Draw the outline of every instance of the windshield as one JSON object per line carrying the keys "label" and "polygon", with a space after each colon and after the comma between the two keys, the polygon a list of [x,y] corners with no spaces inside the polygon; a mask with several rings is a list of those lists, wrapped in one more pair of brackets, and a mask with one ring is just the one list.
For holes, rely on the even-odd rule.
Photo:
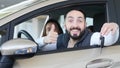
{"label": "windshield", "polygon": [[10,6],[10,7],[5,8],[1,10],[0,11],[0,19],[4,18],[5,17],[9,16],[9,15],[19,11],[26,8],[38,3],[41,3],[48,0],[26,0],[28,1],[24,1],[18,4]]}

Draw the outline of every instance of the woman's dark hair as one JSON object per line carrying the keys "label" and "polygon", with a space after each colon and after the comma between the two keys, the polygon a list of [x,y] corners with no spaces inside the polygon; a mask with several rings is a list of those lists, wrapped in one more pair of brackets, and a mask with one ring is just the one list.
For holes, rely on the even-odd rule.
{"label": "woman's dark hair", "polygon": [[47,35],[46,32],[46,25],[49,23],[51,23],[55,25],[55,29],[58,29],[58,34],[64,33],[63,32],[63,31],[59,23],[57,23],[59,22],[54,19],[49,19],[45,25],[43,32],[43,35],[41,36],[46,36]]}

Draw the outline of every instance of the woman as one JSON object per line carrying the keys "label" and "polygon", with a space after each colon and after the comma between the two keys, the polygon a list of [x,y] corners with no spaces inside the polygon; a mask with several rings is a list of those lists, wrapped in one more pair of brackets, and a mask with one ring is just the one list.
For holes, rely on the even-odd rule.
{"label": "woman", "polygon": [[39,49],[43,51],[46,51],[58,49],[56,47],[56,43],[58,35],[63,33],[62,29],[57,21],[53,19],[49,19],[45,25],[43,32],[43,33],[42,37],[36,40],[36,41],[39,45]]}

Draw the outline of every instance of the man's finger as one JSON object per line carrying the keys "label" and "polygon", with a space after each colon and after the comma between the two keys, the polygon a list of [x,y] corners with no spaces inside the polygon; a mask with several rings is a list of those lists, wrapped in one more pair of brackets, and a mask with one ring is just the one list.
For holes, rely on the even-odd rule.
{"label": "man's finger", "polygon": [[110,30],[109,23],[105,23],[102,27],[100,32],[102,36],[103,35],[107,35],[108,34]]}
{"label": "man's finger", "polygon": [[101,32],[100,30],[101,35],[104,35],[106,33],[107,29],[108,28],[102,27]]}

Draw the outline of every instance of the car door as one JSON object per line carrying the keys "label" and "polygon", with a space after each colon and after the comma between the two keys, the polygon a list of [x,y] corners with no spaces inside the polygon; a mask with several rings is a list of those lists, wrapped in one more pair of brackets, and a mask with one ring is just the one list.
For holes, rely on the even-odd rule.
{"label": "car door", "polygon": [[[107,0],[73,0],[75,1],[70,0],[68,1],[63,1],[42,7],[29,12],[24,14],[19,17],[15,19],[10,22],[10,30],[8,38],[11,39],[18,38],[17,35],[19,31],[24,30],[28,32],[33,38],[34,40],[41,37],[43,30],[45,24],[48,19],[53,18],[57,20],[63,29],[64,33],[65,32],[64,25],[64,16],[69,10],[74,9],[82,9],[85,11],[87,18],[86,17],[87,25],[87,26],[94,25],[94,30],[96,31],[100,31],[101,26],[107,21],[107,22],[112,21],[116,21],[115,17],[117,16],[112,13],[115,12],[115,11],[113,7],[114,5],[112,0],[111,1]],[[59,50],[41,51],[41,50],[37,52],[37,53],[34,57],[26,59],[17,59],[15,63],[14,64],[13,68],[74,68],[94,68],[92,67],[96,68],[100,66],[102,66],[102,68],[105,68],[113,66],[115,67],[116,65],[116,68],[119,67],[119,56],[120,58],[119,52],[120,48],[118,45],[115,45],[107,47],[100,48],[102,47],[92,48],[87,48],[83,49],[79,48],[63,49]],[[30,7],[27,8],[22,11],[26,11],[30,8],[33,9]],[[35,7],[39,4],[36,4],[31,7]],[[24,36],[20,37],[23,38],[27,38]],[[110,14],[114,15],[112,16],[112,18]],[[21,10],[19,13],[22,12]]]}

